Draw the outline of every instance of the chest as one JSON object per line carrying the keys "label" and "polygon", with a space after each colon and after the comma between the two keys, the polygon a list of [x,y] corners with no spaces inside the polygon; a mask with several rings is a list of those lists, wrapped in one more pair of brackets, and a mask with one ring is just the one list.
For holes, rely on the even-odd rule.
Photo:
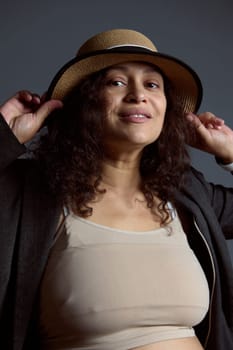
{"label": "chest", "polygon": [[122,330],[132,330],[139,326],[143,329],[160,326],[174,325],[194,326],[204,315],[208,306],[208,288],[205,277],[196,258],[188,245],[187,240],[178,219],[174,220],[170,226],[170,232],[164,228],[145,232],[133,232],[113,229],[82,219],[69,215],[66,220],[64,229],[55,244],[49,260],[42,284],[41,293],[41,324],[46,333],[54,336],[54,331],[63,339],[64,334],[74,334],[78,343],[80,334],[87,341],[95,334],[102,339],[103,334],[116,335]]}
{"label": "chest", "polygon": [[87,219],[93,222],[98,224],[122,230],[140,231],[144,231],[153,230],[161,227],[161,215],[152,211],[148,206],[145,200],[140,198],[132,201],[126,201],[122,199],[118,198],[107,198],[102,201],[98,203],[94,203],[92,206],[93,210],[93,214]]}

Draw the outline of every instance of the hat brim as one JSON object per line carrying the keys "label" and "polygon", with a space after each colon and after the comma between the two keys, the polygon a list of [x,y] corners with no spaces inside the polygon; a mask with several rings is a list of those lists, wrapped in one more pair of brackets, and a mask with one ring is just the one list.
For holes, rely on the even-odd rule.
{"label": "hat brim", "polygon": [[136,48],[128,50],[103,50],[95,52],[95,54],[87,55],[72,59],[60,69],[53,79],[47,91],[47,98],[63,100],[66,96],[82,79],[95,72],[109,67],[113,65],[131,61],[132,62],[139,61],[152,64],[159,67],[172,84],[174,93],[185,113],[192,112],[196,113],[200,106],[202,98],[202,84],[196,72],[184,62],[178,59],[168,55],[148,50],[144,50],[142,51]]}

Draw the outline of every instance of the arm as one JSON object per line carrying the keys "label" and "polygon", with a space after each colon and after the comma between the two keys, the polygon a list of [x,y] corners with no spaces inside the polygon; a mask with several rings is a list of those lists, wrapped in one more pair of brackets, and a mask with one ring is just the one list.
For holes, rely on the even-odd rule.
{"label": "arm", "polygon": [[[203,192],[207,195],[203,197],[201,205],[204,207],[204,212],[208,208],[212,207],[226,239],[233,239],[233,188],[227,188],[221,185],[217,185],[206,181],[202,173],[193,168],[192,167],[192,171],[195,177],[201,185],[201,191],[199,184],[196,189],[197,197],[197,201],[199,204],[200,198],[198,193]],[[211,216],[211,209],[210,214]]]}
{"label": "arm", "polygon": [[225,124],[223,119],[217,117],[213,114],[209,112],[206,112],[198,115],[192,114],[188,114],[187,118],[192,125],[195,131],[196,136],[190,145],[193,147],[209,153],[213,155],[223,164],[228,164],[233,162],[233,130],[226,125]]}
{"label": "arm", "polygon": [[51,112],[57,108],[62,107],[62,103],[57,100],[52,100],[44,102],[44,98],[26,91],[20,91],[0,106],[0,141],[1,145],[0,150],[0,170],[4,169],[8,165],[19,156],[25,152],[24,143],[30,141],[41,127],[44,121]]}
{"label": "arm", "polygon": [[15,136],[21,144],[23,144],[31,140],[40,129],[44,122],[47,117],[56,109],[62,107],[62,102],[58,100],[53,99],[53,100],[46,101],[44,96],[41,97],[28,91],[20,91],[4,103],[0,107],[0,112],[3,117]]}
{"label": "arm", "polygon": [[[196,137],[191,146],[214,155],[216,159],[218,159],[220,163],[225,164],[233,163],[233,131],[226,125],[222,119],[218,118],[212,113],[207,112],[199,115],[190,114],[186,116],[195,129]],[[207,183],[204,178],[200,173],[196,172],[196,175],[208,194],[213,208],[216,214],[225,236],[228,239],[233,239],[233,189],[224,187],[224,186]]]}
{"label": "arm", "polygon": [[1,144],[0,151],[0,172],[3,170],[11,163],[17,158],[24,153],[25,153],[26,149],[24,145],[20,144],[18,140],[12,132],[2,115],[0,113],[0,146]]}

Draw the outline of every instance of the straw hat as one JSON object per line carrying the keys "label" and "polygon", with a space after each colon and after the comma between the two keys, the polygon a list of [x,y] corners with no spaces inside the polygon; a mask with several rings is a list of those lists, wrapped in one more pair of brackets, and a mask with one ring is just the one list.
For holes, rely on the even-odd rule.
{"label": "straw hat", "polygon": [[172,83],[176,97],[180,102],[184,112],[196,112],[200,105],[202,97],[202,86],[199,78],[195,71],[185,63],[176,58],[166,54],[158,52],[151,40],[141,33],[133,30],[123,29],[114,29],[97,34],[92,37],[83,44],[78,51],[77,55],[63,66],[57,73],[52,81],[48,90],[48,98],[53,98],[63,100],[66,95],[84,78],[92,73],[119,63],[130,61],[140,61],[156,65]]}

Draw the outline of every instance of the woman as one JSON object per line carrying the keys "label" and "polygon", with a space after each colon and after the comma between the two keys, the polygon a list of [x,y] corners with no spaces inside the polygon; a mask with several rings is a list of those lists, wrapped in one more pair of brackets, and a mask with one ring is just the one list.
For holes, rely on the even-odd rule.
{"label": "woman", "polygon": [[[140,33],[129,30],[113,30],[95,35],[81,47],[76,58],[67,63],[56,75],[44,99],[27,91],[20,91],[1,106],[0,142],[2,208],[1,214],[1,342],[5,349],[86,349],[195,350],[208,349],[229,350],[233,345],[232,268],[225,240],[232,238],[232,218],[233,190],[207,183],[199,172],[191,167],[185,144],[189,142],[194,146],[214,155],[225,168],[232,170],[233,154],[233,133],[221,119],[208,112],[197,115],[202,93],[200,80],[194,71],[181,61],[158,52],[151,41]],[[48,130],[30,159],[16,159],[25,152],[24,144],[30,141],[44,124]]]}

